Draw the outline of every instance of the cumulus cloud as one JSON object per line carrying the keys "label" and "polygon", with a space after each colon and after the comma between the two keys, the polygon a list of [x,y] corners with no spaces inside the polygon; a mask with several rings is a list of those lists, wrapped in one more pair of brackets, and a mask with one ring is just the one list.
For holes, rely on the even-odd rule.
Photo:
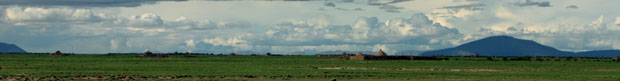
{"label": "cumulus cloud", "polygon": [[485,4],[477,3],[473,4],[472,4],[453,6],[448,6],[441,8],[435,9],[428,13],[430,19],[434,21],[434,23],[438,23],[444,26],[451,27],[457,27],[450,21],[459,20],[466,20],[472,16],[472,15],[476,15],[480,14],[483,9],[482,7],[486,5]]}
{"label": "cumulus cloud", "polygon": [[620,17],[617,17],[615,21],[617,21],[614,23],[618,26],[620,26]]}
{"label": "cumulus cloud", "polygon": [[217,45],[233,45],[237,43],[250,45],[273,46],[302,46],[321,47],[319,46],[362,45],[359,47],[350,47],[349,50],[356,49],[363,49],[368,50],[373,49],[377,46],[381,46],[384,50],[395,52],[395,51],[410,50],[405,48],[398,48],[398,46],[404,46],[417,47],[413,45],[436,45],[432,47],[441,46],[451,46],[453,41],[449,40],[461,36],[461,34],[455,29],[442,26],[438,24],[433,24],[425,14],[415,14],[408,18],[401,18],[391,19],[384,21],[379,21],[377,17],[360,17],[351,25],[334,25],[311,22],[322,22],[325,20],[306,20],[282,23],[277,26],[272,28],[263,34],[252,34],[238,37],[240,39],[235,41],[243,40],[240,42],[233,42],[232,39],[225,40],[220,38],[210,39],[203,41],[206,43],[211,43]]}
{"label": "cumulus cloud", "polygon": [[119,44],[114,40],[110,40],[110,50],[117,50],[119,46],[118,47]]}
{"label": "cumulus cloud", "polygon": [[[67,49],[71,47],[63,47],[71,44],[82,45],[88,44],[93,46],[84,47],[85,51],[100,51],[106,49],[112,52],[140,52],[146,49],[163,52],[167,52],[183,50],[198,52],[208,52],[225,53],[233,50],[283,53],[311,49],[316,51],[347,50],[364,51],[382,49],[391,53],[407,50],[431,50],[454,46],[485,37],[497,35],[508,35],[526,39],[531,39],[544,44],[567,50],[620,49],[620,40],[617,36],[620,28],[620,17],[614,19],[603,17],[596,19],[600,14],[616,17],[617,12],[597,12],[595,8],[604,8],[608,6],[598,7],[572,1],[564,3],[556,3],[552,5],[580,5],[580,9],[565,9],[571,7],[552,7],[548,1],[522,1],[518,2],[494,0],[417,1],[412,4],[402,2],[407,0],[345,0],[341,1],[328,1],[339,7],[328,7],[330,3],[318,2],[302,2],[317,6],[324,10],[362,10],[371,11],[375,10],[391,12],[421,12],[426,14],[417,14],[407,17],[400,17],[403,13],[391,13],[386,15],[382,12],[365,14],[374,17],[347,15],[350,13],[342,13],[318,12],[338,17],[323,16],[314,18],[295,20],[278,24],[261,24],[255,29],[255,25],[248,22],[233,20],[221,20],[197,19],[190,17],[166,18],[171,15],[162,16],[150,13],[123,15],[104,13],[93,10],[98,10],[97,5],[90,6],[67,4],[40,4],[0,3],[0,37],[2,41],[9,41],[24,44],[26,48],[31,48],[37,50],[58,50],[49,48]],[[102,7],[131,7],[133,6],[103,5]],[[49,39],[51,42],[32,40],[32,38]],[[344,3],[350,3],[365,6],[353,7]],[[141,5],[151,3],[146,2],[135,2]],[[350,23],[343,23],[334,21],[345,20]],[[549,8],[527,8],[529,7],[551,7]],[[304,13],[298,16],[309,16]],[[256,30],[251,32],[247,30]]]}
{"label": "cumulus cloud", "polygon": [[[144,13],[144,14],[125,17],[112,14],[99,13],[91,11],[90,9],[72,8],[51,8],[29,7],[21,8],[23,7],[12,7],[5,9],[5,14],[0,17],[4,23],[9,23],[17,25],[22,25],[43,26],[52,24],[59,25],[96,25],[106,27],[126,27],[130,30],[148,30],[144,28],[160,28],[158,29],[169,27],[168,29],[193,30],[205,30],[223,28],[235,28],[248,27],[252,25],[249,22],[239,21],[227,21],[199,20],[195,20],[189,19],[185,17],[181,17],[175,20],[166,20],[160,16],[156,14],[148,13]],[[143,27],[141,28],[135,28],[137,27]]]}
{"label": "cumulus cloud", "polygon": [[3,18],[4,22],[20,24],[38,24],[42,23],[44,24],[63,23],[67,22],[76,23],[95,22],[99,22],[107,18],[105,14],[98,13],[94,13],[88,9],[82,9],[60,8],[33,8],[29,7],[25,8],[19,7],[13,7],[5,9],[5,14]]}
{"label": "cumulus cloud", "polygon": [[614,36],[615,35],[620,34],[618,29],[609,28],[607,24],[605,24],[610,22],[605,20],[603,15],[589,24],[548,24],[526,25],[514,25],[519,28],[510,26],[505,28],[485,28],[481,29],[481,33],[473,34],[474,36],[479,38],[484,37],[498,35],[508,35],[515,36],[519,38],[534,40],[540,43],[561,49],[569,51],[597,50],[608,49],[619,49],[620,45],[620,37]]}
{"label": "cumulus cloud", "polygon": [[145,13],[145,14],[134,16],[132,16],[124,18],[119,18],[112,22],[115,24],[118,25],[138,26],[160,26],[164,24],[164,20],[159,16],[155,14],[149,13]]}
{"label": "cumulus cloud", "polygon": [[290,42],[304,42],[305,39],[310,38],[313,40],[306,40],[309,41],[322,41],[327,44],[337,42],[362,43],[372,44],[383,43],[396,43],[409,42],[407,41],[403,41],[410,38],[432,36],[441,36],[451,34],[455,34],[459,31],[434,24],[423,14],[417,14],[409,18],[401,18],[388,20],[384,22],[378,22],[378,19],[375,17],[361,17],[355,22],[353,26],[332,26],[322,27],[299,24],[282,25],[281,27],[276,28],[269,30],[276,33],[270,33],[271,37],[283,37],[276,39],[281,39],[285,41],[290,39]]}
{"label": "cumulus cloud", "polygon": [[186,0],[0,0],[0,5],[11,5],[32,6],[63,6],[84,7],[133,7],[140,6],[144,4],[154,4],[159,1],[188,1]]}
{"label": "cumulus cloud", "polygon": [[[62,7],[23,7],[13,6],[15,7],[1,8],[3,13],[0,17],[2,23],[0,23],[0,29],[5,30],[10,30],[16,32],[0,32],[0,37],[8,37],[12,39],[1,39],[7,41],[15,40],[27,47],[33,48],[33,50],[40,52],[71,49],[69,45],[73,44],[78,45],[90,45],[87,47],[76,49],[79,52],[97,53],[108,52],[139,52],[147,49],[160,52],[179,50],[191,50],[203,48],[198,41],[185,41],[192,39],[212,38],[220,35],[225,36],[231,33],[245,32],[243,31],[236,31],[226,32],[216,31],[221,29],[246,28],[251,26],[250,22],[217,20],[196,20],[183,17],[174,20],[170,19],[166,19],[156,14],[148,13],[131,16],[121,16],[114,14],[101,13],[84,8]],[[22,41],[25,40],[33,40],[29,38],[46,39],[46,41]],[[41,42],[38,44],[29,44],[33,42]],[[209,47],[218,47],[213,45]]]}
{"label": "cumulus cloud", "polygon": [[236,38],[223,38],[218,37],[214,38],[210,38],[204,39],[202,41],[205,43],[214,44],[212,45],[219,46],[235,46],[239,45],[244,42],[245,42],[245,40],[241,40],[241,39],[234,37]]}

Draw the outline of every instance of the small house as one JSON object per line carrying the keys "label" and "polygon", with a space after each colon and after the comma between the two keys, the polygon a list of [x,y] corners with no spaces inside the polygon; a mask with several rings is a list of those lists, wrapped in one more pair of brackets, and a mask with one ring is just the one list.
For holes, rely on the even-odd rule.
{"label": "small house", "polygon": [[56,52],[51,54],[53,56],[67,56],[69,54],[63,54],[61,51],[57,50]]}

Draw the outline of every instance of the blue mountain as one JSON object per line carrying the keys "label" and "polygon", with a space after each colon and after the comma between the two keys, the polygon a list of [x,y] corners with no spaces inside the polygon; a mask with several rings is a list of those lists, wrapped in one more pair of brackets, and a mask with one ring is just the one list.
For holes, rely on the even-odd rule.
{"label": "blue mountain", "polygon": [[529,40],[518,39],[510,36],[492,36],[468,43],[452,48],[430,51],[422,53],[423,56],[436,56],[440,55],[451,56],[467,56],[471,55],[478,54],[482,56],[574,56],[576,53],[571,52],[560,51],[560,50],[547,46],[538,43],[533,41]]}
{"label": "blue mountain", "polygon": [[12,44],[8,44],[6,43],[0,42],[0,53],[27,53],[27,52],[16,45]]}
{"label": "blue mountain", "polygon": [[598,57],[609,57],[620,56],[620,50],[596,50],[592,51],[580,52],[576,53],[576,56],[583,56]]}

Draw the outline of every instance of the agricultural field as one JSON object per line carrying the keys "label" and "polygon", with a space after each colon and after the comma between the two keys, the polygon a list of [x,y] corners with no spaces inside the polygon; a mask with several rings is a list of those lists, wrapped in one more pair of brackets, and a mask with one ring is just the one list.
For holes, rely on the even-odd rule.
{"label": "agricultural field", "polygon": [[419,80],[585,80],[589,81],[610,80],[616,81],[620,79],[620,63],[608,58],[571,58],[547,57],[531,58],[526,60],[508,61],[515,58],[491,57],[440,57],[444,60],[342,60],[337,57],[293,56],[229,56],[207,55],[193,55],[196,57],[185,57],[185,55],[172,55],[168,57],[138,57],[138,55],[96,55],[80,54],[65,56],[54,56],[39,54],[0,54],[0,80],[202,80],[225,81],[325,81],[335,80],[340,81],[396,81]]}

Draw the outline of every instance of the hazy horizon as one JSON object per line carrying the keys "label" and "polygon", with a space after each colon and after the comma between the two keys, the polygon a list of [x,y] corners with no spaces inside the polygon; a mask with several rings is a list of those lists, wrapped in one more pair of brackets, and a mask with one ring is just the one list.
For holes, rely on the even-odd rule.
{"label": "hazy horizon", "polygon": [[0,0],[0,42],[15,44],[29,52],[52,52],[58,50],[65,52],[88,53],[138,53],[147,50],[158,52],[201,52],[227,53],[234,51],[250,51],[262,53],[269,52],[283,54],[302,51],[309,53],[340,50],[347,51],[375,51],[382,49],[389,54],[411,50],[422,51],[435,50],[452,47],[490,36],[506,35],[533,41],[565,51],[574,51],[620,49],[620,30],[620,11],[608,10],[618,8],[620,1],[612,0],[410,0],[344,0],[276,1],[152,1],[94,0],[42,1],[35,3],[28,2],[33,0]]}

